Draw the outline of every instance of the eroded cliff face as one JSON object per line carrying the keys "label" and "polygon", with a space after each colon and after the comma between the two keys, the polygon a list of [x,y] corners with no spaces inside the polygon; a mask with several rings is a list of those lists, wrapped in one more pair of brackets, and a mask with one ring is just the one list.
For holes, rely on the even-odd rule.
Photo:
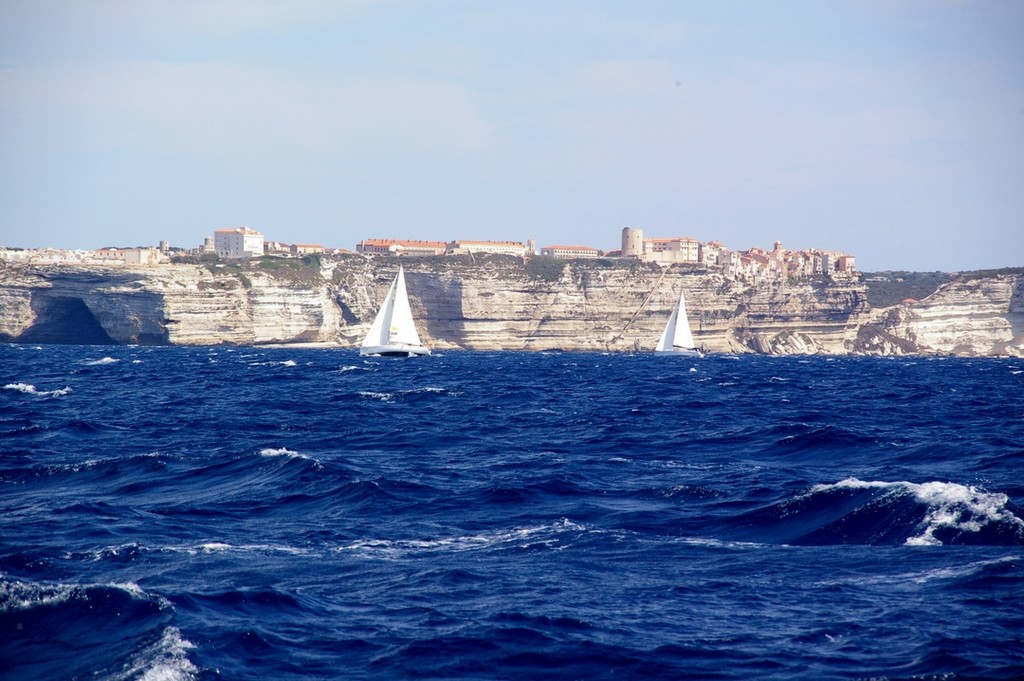
{"label": "eroded cliff face", "polygon": [[861,325],[855,350],[864,353],[893,354],[945,354],[975,356],[994,355],[1024,356],[1024,276],[1003,275],[984,278],[965,278],[943,285],[932,295],[920,301],[906,301],[902,304],[876,311]]}
{"label": "eroded cliff face", "polygon": [[[954,282],[922,302],[878,310],[868,309],[864,287],[856,282],[843,285],[766,283],[755,286],[726,279],[710,269],[619,260],[575,261],[539,272],[530,270],[517,258],[492,256],[403,259],[410,298],[423,340],[434,348],[652,351],[681,287],[685,290],[695,340],[711,352],[870,354],[934,353],[1024,355],[1024,278],[1018,276]],[[0,340],[23,342],[64,342],[197,345],[228,344],[326,343],[356,348],[369,325],[400,263],[392,258],[352,255],[320,260],[135,267],[97,267],[0,265]]]}

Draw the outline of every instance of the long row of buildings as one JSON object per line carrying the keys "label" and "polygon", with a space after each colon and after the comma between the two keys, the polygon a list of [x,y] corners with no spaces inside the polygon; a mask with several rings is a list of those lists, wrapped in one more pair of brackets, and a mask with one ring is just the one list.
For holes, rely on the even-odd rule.
{"label": "long row of buildings", "polygon": [[[622,230],[621,249],[605,252],[592,247],[556,245],[540,248],[540,254],[565,259],[620,257],[665,264],[688,263],[721,268],[725,275],[734,278],[754,278],[775,277],[799,278],[817,275],[852,276],[857,274],[855,258],[847,253],[818,249],[786,250],[776,241],[772,250],[756,248],[739,251],[730,249],[718,241],[703,242],[687,237],[646,237],[641,229],[627,227]],[[447,255],[467,253],[502,253],[526,257],[538,252],[533,242],[495,241],[435,241],[374,238],[361,241],[356,248],[358,253],[392,255]]]}
{"label": "long row of buildings", "polygon": [[[375,238],[363,240],[356,245],[356,252],[369,255],[449,255],[487,253],[529,257],[537,254],[564,259],[619,257],[664,264],[683,263],[719,268],[727,277],[755,279],[776,278],[789,279],[820,275],[851,277],[857,275],[855,257],[845,253],[818,249],[786,250],[777,241],[772,250],[753,248],[739,251],[728,248],[718,241],[703,242],[687,237],[646,237],[642,229],[626,227],[621,231],[621,249],[605,252],[592,247],[573,245],[551,245],[537,249],[535,242],[463,240],[441,241]],[[191,254],[214,254],[223,259],[245,259],[264,255],[301,256],[310,254],[347,252],[343,249],[332,250],[316,244],[290,244],[266,240],[263,234],[247,227],[219,229]],[[159,248],[105,249],[72,252],[7,250],[0,248],[0,259],[30,262],[61,262],[145,264],[156,264],[171,261],[172,249],[162,241]]]}

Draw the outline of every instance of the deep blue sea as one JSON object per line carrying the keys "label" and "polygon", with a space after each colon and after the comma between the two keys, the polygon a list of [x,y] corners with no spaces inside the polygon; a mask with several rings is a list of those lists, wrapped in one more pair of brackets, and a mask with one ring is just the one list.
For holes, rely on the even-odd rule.
{"label": "deep blue sea", "polygon": [[1021,679],[1024,668],[1024,360],[717,356],[695,359],[641,354],[448,352],[415,359],[363,359],[351,350],[3,345],[0,359],[0,679]]}

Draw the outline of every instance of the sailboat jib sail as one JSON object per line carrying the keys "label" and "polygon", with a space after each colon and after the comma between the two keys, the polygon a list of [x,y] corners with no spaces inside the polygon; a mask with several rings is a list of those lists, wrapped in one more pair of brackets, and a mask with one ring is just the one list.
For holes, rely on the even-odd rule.
{"label": "sailboat jib sail", "polygon": [[688,320],[685,303],[684,292],[681,288],[678,300],[672,312],[656,347],[655,351],[661,353],[688,355],[701,357],[702,353],[696,348]]}
{"label": "sailboat jib sail", "polygon": [[361,345],[360,355],[395,355],[400,356],[429,355],[430,351],[420,340],[412,313],[407,293],[403,268],[400,266],[398,274],[392,283],[385,299]]}

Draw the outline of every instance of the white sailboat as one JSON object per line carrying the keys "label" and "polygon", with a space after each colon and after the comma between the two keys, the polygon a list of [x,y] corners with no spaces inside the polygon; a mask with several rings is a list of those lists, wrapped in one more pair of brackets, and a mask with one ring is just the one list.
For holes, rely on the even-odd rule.
{"label": "white sailboat", "polygon": [[679,299],[674,308],[654,352],[702,357],[703,353],[695,347],[687,316],[683,290],[680,289]]}
{"label": "white sailboat", "polygon": [[430,351],[420,340],[411,311],[406,288],[403,268],[400,266],[398,273],[360,348],[360,356],[373,355],[402,356],[429,355]]}

